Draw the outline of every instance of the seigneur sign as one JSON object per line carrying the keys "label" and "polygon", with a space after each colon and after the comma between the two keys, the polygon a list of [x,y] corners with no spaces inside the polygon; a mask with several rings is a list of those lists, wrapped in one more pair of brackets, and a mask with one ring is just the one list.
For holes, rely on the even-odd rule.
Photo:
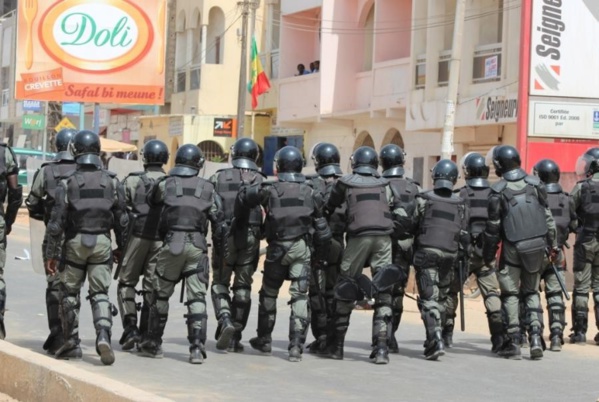
{"label": "seigneur sign", "polygon": [[164,104],[164,67],[166,7],[166,0],[66,0],[57,2],[53,0],[28,0],[19,2],[16,75],[16,99],[51,100],[73,102],[95,102],[137,104]]}

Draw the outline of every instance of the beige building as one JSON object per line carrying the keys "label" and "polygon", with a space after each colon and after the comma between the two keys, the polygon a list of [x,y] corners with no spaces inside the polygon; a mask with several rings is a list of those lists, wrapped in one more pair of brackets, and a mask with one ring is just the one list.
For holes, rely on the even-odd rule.
{"label": "beige building", "polygon": [[[168,50],[166,59],[167,75],[166,105],[159,115],[139,117],[140,144],[149,139],[157,138],[167,143],[173,155],[179,146],[185,143],[199,144],[208,160],[220,161],[226,158],[230,147],[236,139],[238,96],[238,82],[241,52],[241,10],[237,0],[178,0],[170,3]],[[270,132],[270,114],[250,112],[248,105],[244,127],[246,136],[251,136],[262,146],[264,136]],[[262,1],[256,12],[256,31],[259,48],[263,41],[263,30],[266,6]],[[246,102],[250,106],[250,95]]]}

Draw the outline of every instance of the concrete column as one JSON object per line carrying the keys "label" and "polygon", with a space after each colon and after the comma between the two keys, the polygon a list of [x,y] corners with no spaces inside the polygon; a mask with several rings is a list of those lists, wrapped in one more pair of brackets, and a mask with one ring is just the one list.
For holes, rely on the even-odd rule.
{"label": "concrete column", "polygon": [[206,64],[207,46],[207,26],[208,25],[204,24],[201,27],[201,39],[202,37],[201,46],[201,64]]}

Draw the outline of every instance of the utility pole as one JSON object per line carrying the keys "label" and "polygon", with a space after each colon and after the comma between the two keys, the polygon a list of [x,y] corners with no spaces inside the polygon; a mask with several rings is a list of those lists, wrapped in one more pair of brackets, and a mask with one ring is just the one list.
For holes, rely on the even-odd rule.
{"label": "utility pole", "polygon": [[446,104],[446,111],[442,136],[441,159],[451,159],[454,149],[453,144],[457,98],[458,93],[462,47],[462,41],[464,25],[466,0],[457,0],[452,45],[452,50],[449,68],[449,73],[448,92]]}
{"label": "utility pole", "polygon": [[241,45],[241,56],[239,80],[238,97],[237,124],[237,138],[242,138],[244,134],[246,98],[247,86],[247,74],[248,54],[247,50],[248,18],[251,2],[250,0],[244,0],[237,3],[240,6],[242,11],[242,22]]}

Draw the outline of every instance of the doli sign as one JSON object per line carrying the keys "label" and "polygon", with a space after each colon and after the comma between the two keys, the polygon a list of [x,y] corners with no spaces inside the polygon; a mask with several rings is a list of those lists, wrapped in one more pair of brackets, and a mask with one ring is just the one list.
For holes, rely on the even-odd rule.
{"label": "doli sign", "polygon": [[164,104],[166,0],[19,0],[16,74],[16,99],[25,99],[74,102],[90,102],[151,105]]}

